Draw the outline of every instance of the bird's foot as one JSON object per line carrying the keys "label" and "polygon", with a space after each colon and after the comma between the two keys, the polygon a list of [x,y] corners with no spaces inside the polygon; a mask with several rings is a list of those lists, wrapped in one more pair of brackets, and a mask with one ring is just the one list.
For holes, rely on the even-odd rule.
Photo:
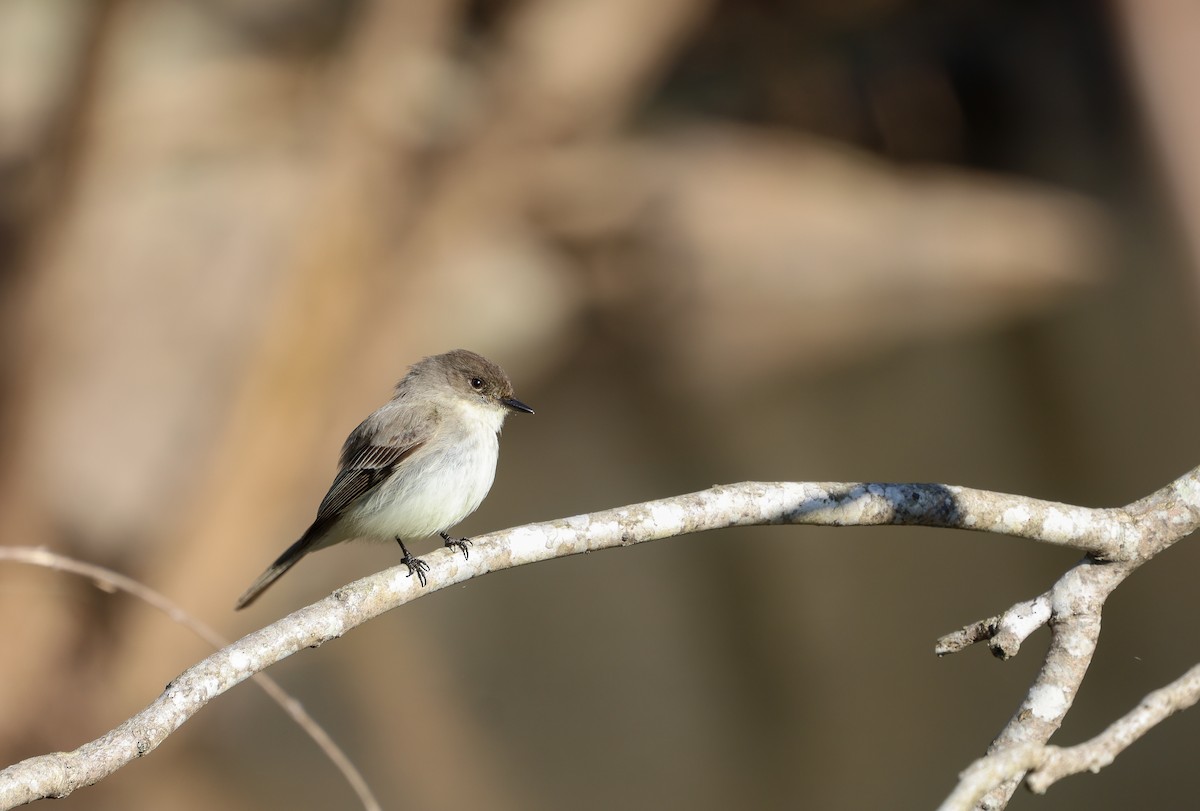
{"label": "bird's foot", "polygon": [[443,532],[438,533],[443,540],[446,548],[455,549],[459,549],[462,553],[465,560],[469,559],[469,553],[468,548],[472,543],[471,539],[467,538],[454,538]]}
{"label": "bird's foot", "polygon": [[428,564],[411,554],[400,537],[398,535],[396,539],[403,553],[401,560],[408,568],[408,576],[417,575],[419,582],[422,587],[426,586],[427,582],[426,572],[429,568]]}

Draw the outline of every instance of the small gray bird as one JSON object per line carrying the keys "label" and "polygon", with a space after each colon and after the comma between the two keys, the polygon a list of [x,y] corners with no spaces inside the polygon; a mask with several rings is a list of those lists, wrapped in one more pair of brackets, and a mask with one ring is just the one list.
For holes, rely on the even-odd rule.
{"label": "small gray bird", "polygon": [[394,540],[399,543],[408,569],[425,585],[427,564],[410,554],[403,540],[439,534],[448,548],[459,548],[467,558],[469,539],[449,537],[445,531],[476,510],[493,483],[498,456],[498,435],[509,410],[533,414],[533,409],[516,399],[509,378],[498,365],[475,353],[461,349],[422,359],[397,383],[391,400],[364,420],[348,437],[341,452],[338,473],[305,534],[280,555],[237,601],[236,610],[247,606],[308,553],[354,538]]}

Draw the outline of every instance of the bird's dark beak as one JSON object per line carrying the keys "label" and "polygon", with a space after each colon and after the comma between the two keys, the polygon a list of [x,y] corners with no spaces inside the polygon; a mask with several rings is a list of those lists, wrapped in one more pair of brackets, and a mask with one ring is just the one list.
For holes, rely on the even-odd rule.
{"label": "bird's dark beak", "polygon": [[501,400],[502,404],[515,411],[533,414],[535,413],[532,408],[520,401],[514,398],[506,398]]}

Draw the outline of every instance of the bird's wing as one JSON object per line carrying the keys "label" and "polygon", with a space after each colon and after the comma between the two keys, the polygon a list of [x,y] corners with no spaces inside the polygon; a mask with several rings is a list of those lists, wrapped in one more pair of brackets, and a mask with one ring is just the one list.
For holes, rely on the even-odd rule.
{"label": "bird's wing", "polygon": [[338,473],[319,507],[317,517],[302,537],[290,546],[251,586],[236,603],[236,610],[248,606],[269,586],[308,553],[350,504],[375,488],[392,473],[395,467],[425,444],[436,426],[436,420],[428,417],[418,426],[414,418],[389,424],[383,430],[378,426],[387,420],[376,412],[353,431],[343,447]]}
{"label": "bird's wing", "polygon": [[379,444],[379,437],[358,436],[358,430],[348,439],[343,451],[339,470],[329,490],[319,506],[314,524],[323,524],[336,518],[355,500],[370,492],[392,473],[397,465],[425,444],[426,436],[419,436],[417,431],[409,430],[391,439],[385,444]]}

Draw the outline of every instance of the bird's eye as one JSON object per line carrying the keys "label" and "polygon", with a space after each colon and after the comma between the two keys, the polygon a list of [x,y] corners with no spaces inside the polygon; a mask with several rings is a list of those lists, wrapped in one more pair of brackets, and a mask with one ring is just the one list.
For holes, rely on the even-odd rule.
{"label": "bird's eye", "polygon": [[472,388],[476,390],[481,390],[484,384],[481,378],[475,377],[471,377],[469,381]]}

